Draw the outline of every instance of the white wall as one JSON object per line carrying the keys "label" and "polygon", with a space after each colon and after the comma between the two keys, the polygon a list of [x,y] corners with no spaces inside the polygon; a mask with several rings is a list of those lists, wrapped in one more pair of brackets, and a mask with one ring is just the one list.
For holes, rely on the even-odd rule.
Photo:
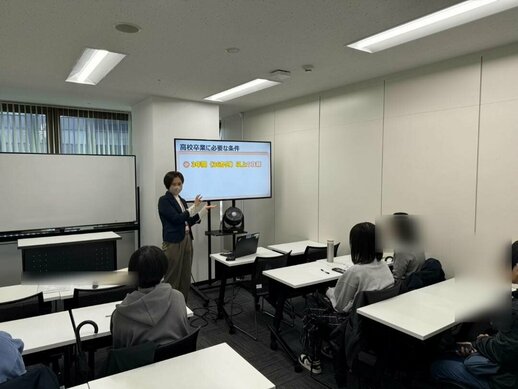
{"label": "white wall", "polygon": [[[157,209],[158,198],[164,194],[166,190],[163,184],[163,178],[166,172],[174,170],[174,138],[190,138],[219,139],[219,109],[217,105],[185,101],[181,100],[153,97],[147,99],[134,107],[132,111],[134,151],[137,157],[138,184],[140,188],[141,198],[141,217],[142,245],[155,245],[161,247],[162,241],[162,229]],[[206,280],[208,276],[207,255],[207,239],[204,233],[207,229],[206,220],[193,229],[194,239],[194,258],[192,272],[196,281]],[[219,248],[218,241],[213,240],[214,250]]]}
{"label": "white wall", "polygon": [[262,233],[262,245],[309,238],[324,241],[331,238],[342,242],[340,253],[348,252],[348,232],[356,222],[374,221],[379,215],[402,211],[423,216],[428,232],[427,252],[441,260],[450,276],[458,264],[469,265],[469,252],[475,236],[497,235],[508,241],[518,234],[518,203],[515,199],[518,187],[515,177],[518,166],[518,124],[518,44],[467,56],[256,110],[243,113],[244,139],[273,141],[274,145],[274,195],[272,200],[246,201],[244,206],[247,223]]}

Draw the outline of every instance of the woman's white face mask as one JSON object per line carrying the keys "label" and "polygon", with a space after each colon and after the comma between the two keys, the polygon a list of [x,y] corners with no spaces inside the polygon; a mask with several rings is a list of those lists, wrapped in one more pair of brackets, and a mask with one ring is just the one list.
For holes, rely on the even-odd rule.
{"label": "woman's white face mask", "polygon": [[182,187],[180,186],[172,186],[171,185],[170,190],[173,195],[179,195],[182,189]]}
{"label": "woman's white face mask", "polygon": [[173,195],[179,195],[182,190],[183,186],[183,184],[180,178],[179,177],[175,177],[172,182],[170,187],[169,190]]}

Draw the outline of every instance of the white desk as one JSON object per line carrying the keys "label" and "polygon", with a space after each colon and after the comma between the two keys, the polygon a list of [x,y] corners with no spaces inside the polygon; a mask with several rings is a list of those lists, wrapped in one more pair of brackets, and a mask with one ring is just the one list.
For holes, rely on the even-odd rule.
{"label": "white desk", "polygon": [[[50,301],[65,300],[73,297],[74,288],[89,289],[93,289],[91,282],[89,285],[67,285],[63,284],[51,285],[22,284],[9,286],[0,287],[0,303],[16,300],[31,296],[40,292],[43,292],[43,297],[45,302]],[[115,271],[117,274],[127,272],[128,268],[127,267]],[[100,285],[95,289],[99,289],[116,286],[117,285]]]}
{"label": "white desk", "polygon": [[302,370],[298,361],[298,357],[281,335],[280,327],[283,316],[285,302],[287,298],[311,293],[317,289],[326,285],[333,286],[337,280],[341,277],[342,273],[334,271],[331,268],[341,268],[345,270],[353,265],[350,255],[335,257],[333,263],[328,263],[327,260],[319,260],[312,262],[264,271],[263,274],[275,282],[270,283],[272,288],[275,292],[275,314],[272,326],[269,326],[271,337],[271,348],[279,342],[292,361],[296,372]]}
{"label": "white desk", "polygon": [[86,243],[121,239],[120,235],[113,232],[101,232],[97,233],[92,233],[78,234],[44,237],[20,239],[18,241],[18,248],[21,249],[31,248],[43,246],[49,246],[76,243]]}
{"label": "white desk", "polygon": [[[71,310],[76,326],[84,320],[93,320],[98,326],[98,333],[95,334],[92,326],[84,326],[81,330],[80,334],[83,341],[111,335],[110,327],[111,317],[116,305],[120,304],[122,301],[113,302],[86,307],[74,309]],[[193,316],[193,312],[186,306],[188,319]]]}
{"label": "white desk", "polygon": [[60,295],[59,291],[45,291],[38,285],[23,284],[21,285],[11,285],[13,286],[0,287],[0,303],[2,303],[20,299],[31,296],[40,292],[43,291],[43,297],[45,302],[50,301],[60,300]]}
{"label": "white desk", "polygon": [[412,291],[381,302],[357,309],[357,313],[421,340],[425,340],[459,323],[469,320],[475,316],[498,306],[504,299],[504,292],[501,288],[470,280],[457,280],[453,278],[424,288]]}
{"label": "white desk", "polygon": [[218,253],[216,254],[211,254],[210,257],[216,261],[228,267],[240,266],[243,265],[250,264],[254,263],[256,257],[260,256],[261,257],[272,257],[279,256],[279,252],[277,252],[263,248],[264,247],[257,247],[257,253],[237,258],[232,261],[228,261],[226,257]]}
{"label": "white desk", "polygon": [[318,260],[318,261],[280,268],[264,271],[263,274],[270,278],[291,288],[296,289],[329,282],[329,281],[338,280],[342,274],[331,269],[334,268],[339,268],[346,269],[353,265],[350,261],[350,256],[343,256],[341,257],[336,257],[334,263],[329,263],[325,260]]}
{"label": "white desk", "polygon": [[19,338],[23,340],[24,344],[24,348],[23,355],[70,345],[75,343],[75,335],[71,323],[68,311],[54,313],[0,323],[0,330],[7,332],[14,338]]}
{"label": "white desk", "polygon": [[276,388],[274,384],[265,377],[229,346],[225,342],[218,345],[167,360],[89,382],[89,389],[118,389],[163,388],[169,386],[179,389],[266,389]]}
{"label": "white desk", "polygon": [[292,256],[300,255],[304,254],[305,250],[307,246],[318,247],[326,247],[326,244],[313,241],[309,240],[300,241],[288,243],[272,245],[268,246],[268,250],[269,249],[285,254],[291,251]]}

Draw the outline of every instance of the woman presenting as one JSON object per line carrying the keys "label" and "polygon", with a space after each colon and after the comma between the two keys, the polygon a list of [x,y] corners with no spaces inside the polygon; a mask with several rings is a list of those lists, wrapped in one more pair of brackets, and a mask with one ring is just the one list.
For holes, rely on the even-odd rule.
{"label": "woman presenting", "polygon": [[170,283],[173,288],[179,290],[187,300],[190,283],[193,249],[192,243],[193,237],[191,228],[194,224],[199,223],[209,210],[216,207],[202,203],[202,197],[197,195],[192,206],[188,207],[186,201],[182,198],[179,195],[183,187],[184,179],[183,175],[179,172],[175,171],[169,171],[164,177],[163,181],[167,191],[158,201],[158,209],[163,229],[163,241],[162,248],[168,260],[168,268],[163,281]]}

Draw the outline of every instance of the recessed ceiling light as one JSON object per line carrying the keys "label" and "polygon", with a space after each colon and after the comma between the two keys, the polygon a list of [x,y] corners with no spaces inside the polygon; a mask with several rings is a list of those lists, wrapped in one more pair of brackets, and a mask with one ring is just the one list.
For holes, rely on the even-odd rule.
{"label": "recessed ceiling light", "polygon": [[512,8],[518,6],[518,0],[469,0],[463,2],[417,19],[366,38],[346,46],[370,53],[376,52],[445,30]]}
{"label": "recessed ceiling light", "polygon": [[219,102],[224,102],[252,93],[274,86],[280,84],[280,82],[272,81],[264,79],[256,79],[251,81],[232,88],[205,98],[204,100]]}
{"label": "recessed ceiling light", "polygon": [[125,54],[114,53],[106,50],[102,50],[86,48],[77,62],[66,80],[68,82],[95,85],[103,79],[125,56]]}
{"label": "recessed ceiling light", "polygon": [[240,52],[240,49],[236,47],[233,47],[225,49],[226,52],[230,54],[236,54]]}
{"label": "recessed ceiling light", "polygon": [[130,34],[139,32],[140,30],[141,32],[141,27],[140,27],[137,25],[130,23],[119,23],[115,25],[115,29],[121,32]]}

